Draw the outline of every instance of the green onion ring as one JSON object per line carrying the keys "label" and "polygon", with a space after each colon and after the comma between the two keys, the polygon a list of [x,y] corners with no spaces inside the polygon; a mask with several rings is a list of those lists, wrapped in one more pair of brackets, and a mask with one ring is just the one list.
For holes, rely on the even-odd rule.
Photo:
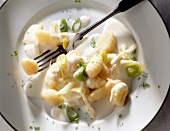
{"label": "green onion ring", "polygon": [[[77,111],[76,110],[76,109],[67,105],[66,108],[66,114],[68,118],[70,121],[71,122],[77,122],[77,124],[79,120]],[[70,112],[70,111],[73,113],[72,115]]]}
{"label": "green onion ring", "polygon": [[67,24],[66,19],[62,18],[64,19],[61,19],[60,24],[60,31],[63,32],[68,32],[68,28]]}
{"label": "green onion ring", "polygon": [[[80,30],[82,23],[81,24],[81,19],[80,18],[76,18],[72,26],[72,31],[74,32],[78,32]],[[79,24],[78,28],[76,29],[75,30],[75,25],[78,24]]]}

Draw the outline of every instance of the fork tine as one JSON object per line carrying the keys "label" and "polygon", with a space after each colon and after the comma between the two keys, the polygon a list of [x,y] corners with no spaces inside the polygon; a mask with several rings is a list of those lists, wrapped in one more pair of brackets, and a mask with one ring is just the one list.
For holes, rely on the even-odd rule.
{"label": "fork tine", "polygon": [[50,50],[46,50],[46,51],[34,58],[34,60],[36,60],[41,57],[50,52]]}
{"label": "fork tine", "polygon": [[52,63],[56,62],[53,60],[55,59],[61,54],[66,54],[67,52],[63,47],[62,45],[59,45],[57,49],[54,51],[50,53],[51,50],[48,50],[46,51],[34,58],[34,60],[36,60],[39,65],[39,68],[41,68],[37,71],[39,72],[43,70],[48,67],[50,62]]}
{"label": "fork tine", "polygon": [[[59,52],[58,54],[44,62],[40,65],[38,66],[40,67],[44,65],[52,60],[56,58],[61,54],[63,54],[63,52],[56,51],[58,52],[54,51],[56,52],[52,52],[52,54]],[[47,58],[48,58],[48,57],[47,56]],[[37,61],[37,63],[38,63],[38,62]]]}
{"label": "fork tine", "polygon": [[[49,51],[48,50],[43,53],[40,56],[36,57],[36,59],[34,58],[35,61],[36,59],[41,58],[40,60],[37,61],[37,63],[39,63],[45,60],[45,59],[50,58],[50,56],[51,56],[56,53],[55,53],[60,52],[61,49],[61,47],[58,47],[57,50],[56,50],[47,55],[46,57],[45,54],[47,54]],[[45,57],[44,56],[45,56]],[[42,58],[41,57],[42,57]]]}
{"label": "fork tine", "polygon": [[[41,68],[37,71],[40,72],[45,69],[48,68],[49,64],[45,66],[43,68],[42,66],[51,61],[52,60],[53,60],[59,56],[60,54],[64,54],[62,53],[60,53],[58,54],[51,59],[50,59],[44,63],[39,66],[40,67],[42,67],[42,68]],[[51,64],[52,64],[56,61],[52,61]]]}

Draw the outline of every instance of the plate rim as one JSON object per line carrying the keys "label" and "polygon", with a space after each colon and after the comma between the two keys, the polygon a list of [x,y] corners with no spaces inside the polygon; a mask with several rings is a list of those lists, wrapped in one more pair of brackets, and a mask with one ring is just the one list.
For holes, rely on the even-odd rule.
{"label": "plate rim", "polygon": [[[162,108],[165,104],[167,100],[168,96],[169,93],[170,95],[170,86],[169,84],[168,91],[167,90],[166,95],[160,107],[154,116],[155,117],[152,117],[150,121],[140,130],[142,130],[146,129],[154,120],[158,115],[160,112]],[[164,26],[169,38],[170,38],[170,29],[169,31],[166,23],[164,19],[163,18],[163,17],[159,11],[156,7],[151,1],[152,0],[147,0],[152,6],[152,8],[153,6],[155,10],[158,14],[160,18],[163,23]],[[9,120],[6,119],[4,115],[3,115],[1,111],[0,110],[0,114],[2,118],[13,130],[18,131],[9,121]],[[5,8],[5,6],[9,1],[10,0],[6,0],[0,7],[0,11],[3,9],[1,8]]]}
{"label": "plate rim", "polygon": [[[146,129],[155,119],[161,111],[161,110],[165,104],[168,98],[168,95],[170,95],[170,86],[169,84],[168,90],[165,97],[163,102],[158,110],[154,116],[149,122],[148,124],[144,126],[142,130]],[[158,14],[162,21],[164,26],[165,26],[166,31],[170,39],[170,30],[168,30],[168,27],[164,19],[163,18],[163,17],[159,11],[156,7],[151,1],[152,0],[148,0],[152,6],[153,6],[155,10]]]}

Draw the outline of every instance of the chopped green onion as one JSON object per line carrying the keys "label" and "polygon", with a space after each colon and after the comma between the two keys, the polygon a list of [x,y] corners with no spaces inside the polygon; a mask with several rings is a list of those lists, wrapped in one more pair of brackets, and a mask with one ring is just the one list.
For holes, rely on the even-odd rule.
{"label": "chopped green onion", "polygon": [[74,32],[78,32],[80,30],[82,23],[81,24],[81,19],[80,18],[76,18],[72,26],[72,31]]}
{"label": "chopped green onion", "polygon": [[68,106],[66,106],[66,114],[68,118],[70,121],[71,122],[77,122],[77,124],[79,120],[78,115],[78,114],[75,108]]}
{"label": "chopped green onion", "polygon": [[63,32],[68,32],[68,28],[67,23],[65,18],[63,18],[62,20],[61,18],[60,25],[60,31]]}
{"label": "chopped green onion", "polygon": [[85,71],[86,70],[86,66],[83,66],[81,67],[75,72],[73,76],[75,80],[80,81],[80,82],[86,80],[87,79],[87,75]]}

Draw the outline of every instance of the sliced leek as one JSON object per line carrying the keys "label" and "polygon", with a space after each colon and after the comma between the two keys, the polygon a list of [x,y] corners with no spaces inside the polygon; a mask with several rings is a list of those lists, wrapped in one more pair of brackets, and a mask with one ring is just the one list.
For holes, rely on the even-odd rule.
{"label": "sliced leek", "polygon": [[126,77],[131,78],[133,78],[137,76],[143,72],[144,71],[144,67],[143,64],[140,63],[136,61],[130,60],[122,60],[116,64],[117,65],[113,67],[113,69],[116,73],[118,76]]}
{"label": "sliced leek", "polygon": [[67,105],[66,108],[66,114],[68,118],[70,121],[71,122],[77,122],[78,123],[79,122],[78,113],[75,108],[71,107]]}
{"label": "sliced leek", "polygon": [[60,22],[60,31],[63,32],[68,32],[68,28],[67,24],[66,19],[63,18]]}
{"label": "sliced leek", "polygon": [[87,67],[83,66],[81,67],[75,72],[73,76],[75,80],[80,81],[80,82],[86,80],[87,79],[87,75],[85,71],[87,69],[85,68]]}
{"label": "sliced leek", "polygon": [[72,31],[74,32],[78,32],[81,28],[82,22],[81,24],[81,19],[80,18],[76,18],[73,24],[72,25]]}

